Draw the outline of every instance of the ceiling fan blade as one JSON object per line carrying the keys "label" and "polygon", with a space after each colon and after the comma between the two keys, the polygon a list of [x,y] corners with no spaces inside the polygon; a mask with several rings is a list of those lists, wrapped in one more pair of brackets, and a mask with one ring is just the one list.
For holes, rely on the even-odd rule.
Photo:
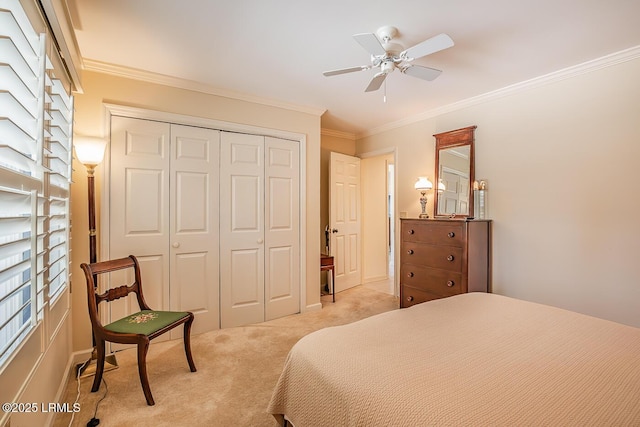
{"label": "ceiling fan blade", "polygon": [[342,69],[327,71],[323,72],[323,75],[328,77],[353,72],[366,70],[371,68],[371,66],[356,66],[358,67],[354,67]]}
{"label": "ceiling fan blade", "polygon": [[382,55],[386,55],[386,52],[380,41],[375,34],[371,33],[362,33],[353,35],[354,39],[368,52],[372,55],[377,56]]}
{"label": "ceiling fan blade", "polygon": [[419,58],[453,46],[454,44],[453,40],[446,34],[442,33],[405,50],[400,56],[409,60]]}
{"label": "ceiling fan blade", "polygon": [[369,92],[378,90],[381,86],[385,79],[387,75],[386,73],[377,73],[373,78],[365,90],[365,92]]}
{"label": "ceiling fan blade", "polygon": [[402,67],[401,72],[424,80],[431,81],[438,77],[443,71],[427,67],[416,65],[410,65],[403,68]]}

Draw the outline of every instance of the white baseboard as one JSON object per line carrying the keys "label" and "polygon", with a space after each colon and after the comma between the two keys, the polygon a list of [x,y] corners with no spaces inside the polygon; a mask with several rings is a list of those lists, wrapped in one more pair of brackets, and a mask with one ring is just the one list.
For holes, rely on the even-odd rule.
{"label": "white baseboard", "polygon": [[387,280],[391,279],[389,277],[385,275],[385,276],[372,277],[366,278],[363,279],[363,284]]}
{"label": "white baseboard", "polygon": [[322,309],[322,303],[319,302],[314,304],[308,305],[306,306],[303,312],[307,312],[318,311]]}

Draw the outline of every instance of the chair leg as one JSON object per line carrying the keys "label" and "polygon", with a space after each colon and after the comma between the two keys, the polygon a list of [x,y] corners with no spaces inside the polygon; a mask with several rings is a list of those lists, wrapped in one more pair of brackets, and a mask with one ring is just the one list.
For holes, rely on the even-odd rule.
{"label": "chair leg", "polygon": [[96,353],[97,351],[96,360],[96,370],[93,384],[91,389],[92,393],[98,391],[100,386],[104,370],[105,356],[105,341],[101,339],[96,341]]}
{"label": "chair leg", "polygon": [[147,374],[146,365],[146,357],[149,345],[149,339],[138,343],[137,349],[138,351],[138,367],[139,375],[144,394],[148,405],[152,407],[155,403],[151,392]]}
{"label": "chair leg", "polygon": [[190,336],[191,328],[194,318],[193,314],[190,314],[189,319],[185,322],[184,327],[184,343],[185,351],[188,363],[190,367],[191,372],[196,372],[196,368],[192,356],[190,341]]}

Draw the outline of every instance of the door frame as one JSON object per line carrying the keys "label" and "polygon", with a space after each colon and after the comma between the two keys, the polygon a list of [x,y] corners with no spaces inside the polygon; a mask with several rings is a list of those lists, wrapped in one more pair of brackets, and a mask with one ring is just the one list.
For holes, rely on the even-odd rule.
{"label": "door frame", "polygon": [[[110,142],[111,116],[120,116],[140,119],[160,121],[175,124],[209,128],[224,131],[255,134],[297,141],[300,145],[299,159],[300,163],[299,225],[300,263],[299,279],[300,293],[300,312],[316,310],[316,305],[307,306],[306,272],[307,256],[306,232],[307,226],[306,191],[307,175],[306,177],[307,142],[305,134],[266,128],[245,124],[234,123],[218,120],[185,115],[108,103],[103,103],[104,115],[103,126],[105,138]],[[103,236],[109,236],[110,228],[110,204],[108,198],[102,196],[110,194],[110,182],[108,175],[111,160],[109,150],[106,150],[104,160],[99,169],[100,180],[97,192],[100,202],[100,236],[104,237],[99,239],[100,253],[104,259],[110,259],[109,239]]]}
{"label": "door frame", "polygon": [[398,231],[400,228],[398,212],[398,176],[397,159],[398,155],[397,151],[397,147],[389,147],[389,148],[367,152],[360,153],[356,153],[356,156],[362,159],[381,156],[391,154],[393,155],[394,168],[393,181],[394,179],[393,187],[395,195],[393,199],[393,208],[394,228],[395,232],[393,237],[394,243],[394,253],[393,253],[395,265],[393,277],[394,285],[394,295],[399,297],[399,265],[398,263],[399,257],[400,237]]}

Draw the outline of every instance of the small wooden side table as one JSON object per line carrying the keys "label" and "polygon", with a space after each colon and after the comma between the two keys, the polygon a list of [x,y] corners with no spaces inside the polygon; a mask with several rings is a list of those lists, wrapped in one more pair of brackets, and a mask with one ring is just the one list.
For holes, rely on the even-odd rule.
{"label": "small wooden side table", "polygon": [[335,302],[335,274],[334,257],[329,255],[321,254],[320,271],[326,271],[331,270],[331,279],[332,277],[331,285],[333,302]]}

